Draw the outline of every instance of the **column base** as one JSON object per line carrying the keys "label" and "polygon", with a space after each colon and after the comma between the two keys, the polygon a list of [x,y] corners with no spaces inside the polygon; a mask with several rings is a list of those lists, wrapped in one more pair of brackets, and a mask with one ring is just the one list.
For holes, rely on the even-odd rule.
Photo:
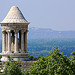
{"label": "column base", "polygon": [[5,52],[8,53],[12,53],[9,51]]}
{"label": "column base", "polygon": [[16,53],[20,53],[17,51],[13,52]]}
{"label": "column base", "polygon": [[25,51],[21,51],[21,53],[25,53]]}
{"label": "column base", "polygon": [[6,53],[4,50],[2,53]]}

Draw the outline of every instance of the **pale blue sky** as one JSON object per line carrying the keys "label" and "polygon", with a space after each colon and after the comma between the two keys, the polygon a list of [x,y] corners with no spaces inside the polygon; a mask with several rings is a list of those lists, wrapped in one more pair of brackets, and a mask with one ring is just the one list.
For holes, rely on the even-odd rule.
{"label": "pale blue sky", "polygon": [[46,28],[50,28],[54,30],[75,30],[75,0],[0,0],[0,22],[2,21],[12,6],[18,6],[27,20],[31,23],[30,24],[29,26],[31,27]]}

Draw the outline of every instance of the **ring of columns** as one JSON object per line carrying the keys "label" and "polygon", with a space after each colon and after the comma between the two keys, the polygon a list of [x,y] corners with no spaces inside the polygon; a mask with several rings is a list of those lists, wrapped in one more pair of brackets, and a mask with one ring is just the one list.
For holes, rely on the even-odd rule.
{"label": "ring of columns", "polygon": [[27,53],[27,34],[28,30],[2,30],[2,53]]}

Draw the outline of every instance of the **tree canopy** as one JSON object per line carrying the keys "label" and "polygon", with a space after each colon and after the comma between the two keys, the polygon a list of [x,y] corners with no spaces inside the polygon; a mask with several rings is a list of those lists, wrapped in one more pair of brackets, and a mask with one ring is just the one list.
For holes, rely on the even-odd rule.
{"label": "tree canopy", "polygon": [[68,57],[63,55],[63,51],[62,53],[59,53],[58,47],[54,47],[54,49],[49,52],[49,56],[46,58],[47,57],[42,57],[37,60],[32,66],[29,71],[27,71],[26,70],[25,75],[75,75],[75,54],[74,56],[75,53],[73,52],[73,56],[70,57],[72,58],[68,58]]}
{"label": "tree canopy", "polygon": [[23,75],[22,71],[20,67],[21,65],[17,62],[19,61],[15,61],[10,58],[10,56],[7,56],[9,61],[6,62],[5,66],[4,75]]}

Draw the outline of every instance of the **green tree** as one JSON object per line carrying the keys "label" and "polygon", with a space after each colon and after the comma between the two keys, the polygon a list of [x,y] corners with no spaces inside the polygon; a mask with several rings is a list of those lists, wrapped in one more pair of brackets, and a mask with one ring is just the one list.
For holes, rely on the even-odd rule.
{"label": "green tree", "polygon": [[29,54],[28,58],[31,60],[34,60],[34,56],[32,55],[30,56]]}
{"label": "green tree", "polygon": [[46,58],[47,57],[42,57],[37,60],[32,66],[30,69],[30,71],[26,71],[25,74],[26,75],[75,75],[75,55],[71,56],[71,59],[70,59],[66,56],[63,55],[63,51],[62,53],[59,53],[58,47],[54,47],[54,49],[49,52],[49,56]]}
{"label": "green tree", "polygon": [[5,75],[23,75],[22,71],[20,67],[20,64],[16,61],[12,60],[14,61],[12,61],[9,55],[8,58],[9,62],[8,60],[5,65],[5,70],[4,71]]}
{"label": "green tree", "polygon": [[39,60],[37,59],[41,58],[41,56],[35,57],[33,55],[30,55],[27,57],[31,60]]}
{"label": "green tree", "polygon": [[71,60],[71,73],[74,75],[75,75],[75,52],[72,52],[72,55],[74,55],[69,57],[71,57],[70,62]]}

